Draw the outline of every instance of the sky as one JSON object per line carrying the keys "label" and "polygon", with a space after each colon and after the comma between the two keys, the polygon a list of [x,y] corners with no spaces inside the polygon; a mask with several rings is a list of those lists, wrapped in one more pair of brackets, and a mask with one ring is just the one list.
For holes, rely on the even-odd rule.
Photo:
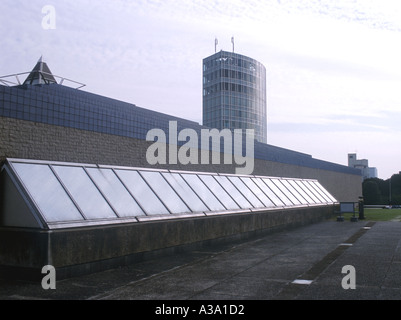
{"label": "sky", "polygon": [[[202,123],[202,60],[215,52],[215,38],[219,39],[217,50],[232,51],[231,36],[235,39],[235,52],[251,57],[264,64],[267,70],[268,128],[268,144],[309,154],[318,159],[346,165],[348,153],[357,153],[358,159],[369,159],[369,166],[377,168],[379,178],[386,179],[401,170],[401,2],[397,0],[180,0],[56,0],[0,0],[0,76],[30,71],[42,55],[53,74],[87,84],[82,90],[135,104],[142,107]],[[47,6],[53,6],[54,12],[46,11]]]}

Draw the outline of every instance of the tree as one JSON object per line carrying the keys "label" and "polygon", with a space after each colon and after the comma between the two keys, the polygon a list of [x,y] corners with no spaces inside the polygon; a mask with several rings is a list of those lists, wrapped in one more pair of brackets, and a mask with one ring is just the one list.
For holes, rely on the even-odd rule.
{"label": "tree", "polygon": [[[376,204],[381,205],[388,204],[397,205],[401,205],[401,174],[395,174],[389,179],[385,180],[377,178],[372,178],[364,180],[362,185],[365,204]],[[390,189],[391,191],[391,198],[390,195]]]}
{"label": "tree", "polygon": [[363,191],[364,203],[367,205],[377,205],[381,204],[382,200],[382,194],[381,194],[378,182],[379,179],[366,179],[363,183]]}
{"label": "tree", "polygon": [[391,178],[391,182],[390,179],[386,180],[387,185],[390,192],[390,182],[391,184],[391,204],[396,205],[401,205],[401,174],[393,174]]}

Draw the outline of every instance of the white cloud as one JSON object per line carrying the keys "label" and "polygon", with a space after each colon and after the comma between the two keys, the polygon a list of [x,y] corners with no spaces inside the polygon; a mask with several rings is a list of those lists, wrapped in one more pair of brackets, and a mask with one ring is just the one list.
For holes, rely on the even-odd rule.
{"label": "white cloud", "polygon": [[[214,36],[219,38],[218,49],[231,50],[230,36],[235,36],[237,52],[253,57],[264,63],[268,70],[269,136],[272,144],[290,148],[332,161],[343,159],[347,143],[375,159],[380,174],[385,166],[394,172],[401,170],[397,161],[401,155],[399,151],[392,151],[393,161],[381,156],[391,144],[396,144],[399,134],[401,70],[399,60],[401,53],[401,6],[398,1],[384,0],[324,0],[318,1],[278,0],[193,0],[140,0],[54,1],[57,15],[57,30],[46,31],[41,28],[41,8],[48,3],[41,0],[1,0],[0,5],[0,35],[2,42],[1,74],[29,71],[43,53],[53,73],[88,84],[85,90],[200,122],[202,111],[201,91],[202,59],[214,52]],[[388,145],[381,143],[379,137],[388,141]]]}

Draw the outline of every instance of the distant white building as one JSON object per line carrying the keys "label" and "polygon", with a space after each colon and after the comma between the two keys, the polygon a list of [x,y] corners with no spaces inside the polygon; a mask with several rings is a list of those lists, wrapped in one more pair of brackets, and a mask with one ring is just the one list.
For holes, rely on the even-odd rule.
{"label": "distant white building", "polygon": [[362,159],[358,160],[356,154],[348,154],[348,166],[351,167],[361,170],[363,178],[363,180],[370,178],[376,178],[378,177],[377,168],[373,167],[369,167],[367,159]]}

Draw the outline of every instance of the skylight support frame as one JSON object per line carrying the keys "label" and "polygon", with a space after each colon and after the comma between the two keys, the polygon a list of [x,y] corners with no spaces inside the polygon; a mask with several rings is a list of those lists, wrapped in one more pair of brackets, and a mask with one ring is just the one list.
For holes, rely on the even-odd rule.
{"label": "skylight support frame", "polygon": [[[310,179],[283,178],[251,175],[242,175],[142,168],[132,168],[113,166],[16,159],[8,159],[3,166],[32,212],[38,222],[38,228],[47,229],[54,229],[113,224],[130,223],[173,219],[203,217],[221,215],[258,212],[303,207],[332,205],[337,203],[333,196],[316,180]],[[27,172],[37,167],[36,173],[47,172],[43,180],[44,187],[48,183],[46,179],[52,179],[52,184],[59,184],[58,194],[64,197],[54,208],[60,208],[65,201],[69,201],[79,214],[71,218],[68,212],[49,212],[53,207],[51,200],[57,201],[57,198],[48,200],[41,190],[31,189],[39,183],[31,180]],[[112,186],[118,191],[126,210],[122,212],[122,208],[115,193],[109,191]],[[73,175],[75,171],[81,184],[70,186],[74,181],[68,174]],[[82,195],[87,196],[89,202],[84,204]],[[128,204],[138,205],[134,208],[126,208]],[[23,169],[25,173],[21,176],[18,171]],[[152,202],[142,205],[148,198]],[[268,184],[274,184],[278,188],[274,189]],[[158,206],[165,209],[158,213]],[[98,178],[101,174],[106,175],[103,179]],[[140,185],[147,189],[138,190]],[[112,177],[112,180],[107,180],[106,176]],[[168,193],[173,198],[166,198]],[[140,194],[146,198],[139,199]],[[161,182],[163,187],[157,187]],[[142,193],[146,190],[151,193]],[[153,206],[152,211],[147,210]],[[141,179],[136,181],[131,179]]]}
{"label": "skylight support frame", "polygon": [[[32,73],[30,72],[22,72],[24,73],[19,73],[2,76],[0,78],[0,82],[6,86],[8,87],[22,85],[21,80],[20,82],[19,76],[30,74]],[[74,84],[73,88],[77,90],[78,90],[86,86],[86,84],[80,83],[80,82],[56,75],[42,71],[34,71],[37,72],[44,80],[46,75],[47,76],[51,76],[57,79],[60,79],[57,84],[61,85],[65,82],[64,81],[70,82]],[[12,78],[15,78],[16,81],[11,81]],[[11,78],[8,81],[7,78]]]}

